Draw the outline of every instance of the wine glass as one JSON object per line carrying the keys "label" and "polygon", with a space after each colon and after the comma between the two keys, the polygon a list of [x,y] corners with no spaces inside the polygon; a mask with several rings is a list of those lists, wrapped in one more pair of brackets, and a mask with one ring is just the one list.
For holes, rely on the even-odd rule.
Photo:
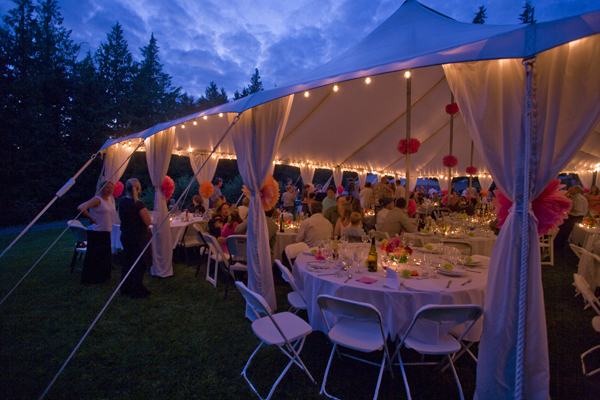
{"label": "wine glass", "polygon": [[354,252],[353,255],[353,261],[357,268],[356,267],[356,271],[357,275],[362,273],[360,268],[363,258],[363,249],[359,247],[357,247]]}
{"label": "wine glass", "polygon": [[383,270],[383,272],[382,277],[385,278],[387,277],[387,271],[389,264],[389,256],[386,255],[381,257],[381,263]]}
{"label": "wine glass", "polygon": [[370,241],[369,237],[367,235],[363,235],[361,238],[361,239],[364,244],[368,244]]}
{"label": "wine glass", "polygon": [[328,269],[330,266],[331,261],[333,253],[333,250],[329,247],[325,247],[322,251],[322,255],[324,256],[326,260],[326,265]]}

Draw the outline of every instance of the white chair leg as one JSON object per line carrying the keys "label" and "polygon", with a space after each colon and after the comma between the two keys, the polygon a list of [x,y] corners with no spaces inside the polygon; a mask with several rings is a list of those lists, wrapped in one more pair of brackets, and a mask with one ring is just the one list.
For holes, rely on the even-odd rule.
{"label": "white chair leg", "polygon": [[325,389],[328,375],[331,365],[334,353],[336,352],[337,344],[334,343],[334,345],[331,353],[329,358],[325,373],[324,375],[320,393],[321,395],[324,394],[328,397],[332,398],[336,398],[327,393]]}
{"label": "white chair leg", "polygon": [[462,400],[464,400],[464,396],[460,382],[454,366],[451,358],[448,354],[447,356],[448,360],[453,373],[459,390],[460,398]]}
{"label": "white chair leg", "polygon": [[408,400],[411,400],[412,398],[411,396],[407,378],[406,376],[405,369],[403,363],[401,359],[400,353],[401,352],[397,351],[397,355],[399,363],[403,377],[405,385],[406,391],[407,396]]}
{"label": "white chair leg", "polygon": [[586,372],[585,362],[584,361],[584,357],[588,355],[596,350],[600,349],[600,345],[592,348],[588,350],[581,355],[581,359],[582,367],[584,375],[588,376],[592,376],[599,372],[600,372],[600,368],[598,368],[590,372]]}

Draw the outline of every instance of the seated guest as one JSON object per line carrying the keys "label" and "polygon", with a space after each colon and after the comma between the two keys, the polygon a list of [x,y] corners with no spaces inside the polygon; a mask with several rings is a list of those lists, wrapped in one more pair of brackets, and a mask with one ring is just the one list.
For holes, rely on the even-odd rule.
{"label": "seated guest", "polygon": [[351,204],[352,210],[352,212],[356,212],[360,214],[362,218],[360,222],[364,221],[364,212],[361,206],[360,200],[357,198],[353,200]]}
{"label": "seated guest", "polygon": [[568,217],[560,227],[558,232],[554,240],[554,246],[558,249],[563,249],[567,243],[570,235],[575,225],[582,222],[583,218],[588,213],[588,203],[586,199],[583,195],[581,186],[573,186],[567,190],[567,197],[573,201],[572,208],[568,214]]}
{"label": "seated guest", "polygon": [[414,224],[409,221],[409,217],[404,211],[407,205],[406,199],[401,198],[396,201],[396,207],[392,208],[388,213],[385,219],[384,227],[383,228],[383,232],[387,232],[391,236],[405,232],[411,233],[416,231]]}
{"label": "seated guest", "polygon": [[189,213],[194,214],[197,212],[201,215],[204,214],[205,210],[204,206],[202,204],[203,200],[202,196],[198,195],[194,195],[192,199],[192,204],[189,205],[187,209]]}
{"label": "seated guest", "polygon": [[323,207],[323,212],[325,212],[330,208],[335,207],[336,203],[335,202],[335,198],[336,190],[335,186],[331,185],[330,184],[327,188],[327,197],[323,199],[322,205]]}
{"label": "seated guest", "polygon": [[386,218],[390,210],[394,207],[394,203],[391,197],[385,197],[382,199],[383,207],[376,215],[376,219],[375,230],[382,232],[383,230]]}
{"label": "seated guest", "polygon": [[311,193],[309,193],[305,204],[302,205],[302,214],[303,212],[305,216],[311,216],[310,209],[310,205],[314,202],[316,198],[316,194],[313,192]]}
{"label": "seated guest", "polygon": [[372,196],[369,198],[369,202],[365,208],[365,209],[369,209],[374,210],[377,208],[377,204],[376,200],[374,196]]}
{"label": "seated guest", "polygon": [[467,206],[465,206],[463,210],[468,216],[472,216],[476,214],[477,207],[478,203],[478,201],[476,197],[472,197],[474,198],[470,198],[468,203]]}
{"label": "seated guest", "polygon": [[342,230],[350,225],[350,216],[352,212],[350,204],[346,203],[342,203],[341,208],[340,217],[338,218],[334,228],[334,237],[338,237],[342,234]]}
{"label": "seated guest", "polygon": [[346,198],[343,196],[339,196],[336,200],[336,207],[330,208],[328,210],[324,211],[323,215],[332,225],[332,227],[335,227],[337,222],[338,218],[340,218],[342,211],[342,205],[347,203],[346,202]]}
{"label": "seated guest", "polygon": [[227,237],[235,234],[235,229],[239,224],[243,222],[239,214],[239,211],[234,209],[230,211],[227,223],[223,225],[220,236],[218,239],[221,243],[221,246],[225,253],[228,253],[228,247],[226,241]]}
{"label": "seated guest", "polygon": [[248,197],[244,197],[244,198],[242,201],[242,205],[238,207],[238,210],[241,218],[244,220],[246,219],[248,214],[249,209],[248,205],[249,206],[250,199]]}
{"label": "seated guest", "polygon": [[295,242],[305,242],[310,248],[316,245],[318,241],[330,239],[333,232],[333,227],[331,223],[323,217],[322,211],[323,207],[322,203],[316,201],[311,204],[311,217],[303,221],[299,228],[298,234]]}
{"label": "seated guest", "polygon": [[[267,224],[269,237],[269,243],[271,251],[273,253],[273,248],[276,242],[276,235],[279,228],[276,222],[273,218],[275,212],[275,208],[265,211],[265,215],[267,220]],[[247,219],[235,226],[235,234],[241,235],[246,234],[247,230],[248,219]]]}
{"label": "seated guest", "polygon": [[224,225],[228,221],[229,213],[230,213],[229,208],[229,203],[221,203],[211,218],[208,223],[209,233],[213,236],[218,239],[221,235],[221,231]]}
{"label": "seated guest", "polygon": [[364,233],[363,227],[360,227],[362,217],[359,213],[353,212],[350,216],[350,225],[342,230],[342,234],[348,236],[349,242],[354,243],[358,243],[362,241],[362,237]]}
{"label": "seated guest", "polygon": [[218,208],[222,203],[222,200],[219,198],[215,198],[212,203],[213,204],[213,208],[209,208],[205,214],[204,215],[204,220],[210,221]]}

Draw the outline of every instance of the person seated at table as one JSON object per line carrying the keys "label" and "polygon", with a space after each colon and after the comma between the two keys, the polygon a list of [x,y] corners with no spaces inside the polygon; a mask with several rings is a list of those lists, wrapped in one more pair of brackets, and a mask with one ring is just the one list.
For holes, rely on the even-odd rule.
{"label": "person seated at table", "polygon": [[409,221],[409,218],[405,211],[407,204],[406,199],[401,198],[396,201],[395,207],[390,210],[385,219],[385,221],[382,232],[387,232],[391,237],[404,232],[412,233],[416,231],[415,225]]}
{"label": "person seated at table", "polygon": [[226,222],[228,221],[229,214],[230,212],[228,203],[221,203],[215,212],[208,224],[209,229],[209,233],[213,236],[218,239],[221,235],[221,230]]}
{"label": "person seated at table", "polygon": [[[272,254],[275,245],[279,228],[275,220],[274,219],[274,215],[276,210],[277,209],[273,208],[269,210],[265,210],[265,214],[267,221],[267,225],[269,237],[269,243]],[[235,226],[235,234],[242,235],[247,234],[247,230],[248,218]]]}
{"label": "person seated at table", "polygon": [[350,225],[346,227],[342,230],[342,234],[345,235],[350,243],[360,243],[364,234],[364,230],[361,225],[362,224],[361,217],[360,213],[353,212],[350,216]]}
{"label": "person seated at table", "polygon": [[598,187],[599,186],[592,186],[589,193],[584,196],[588,202],[588,210],[593,210],[599,213],[600,213],[600,191]]}
{"label": "person seated at table", "polygon": [[330,208],[335,207],[336,204],[335,199],[336,190],[335,186],[331,185],[330,184],[327,188],[327,197],[323,200],[322,204],[323,208],[323,213],[327,211]]}
{"label": "person seated at table", "polygon": [[394,202],[392,198],[388,197],[385,197],[382,199],[383,207],[376,215],[376,219],[375,230],[382,232],[385,222],[387,216],[389,212],[394,206]]}
{"label": "person seated at table", "polygon": [[361,216],[361,222],[364,222],[364,212],[359,199],[357,198],[353,200],[351,204],[352,212],[356,212],[360,214]]}
{"label": "person seated at table", "polygon": [[364,209],[367,209],[376,210],[377,206],[377,202],[374,196],[372,196],[369,198],[369,202],[367,205]]}
{"label": "person seated at table", "polygon": [[330,208],[326,211],[324,211],[323,215],[332,225],[332,227],[335,227],[337,222],[338,218],[340,218],[342,210],[342,204],[346,204],[346,198],[343,196],[339,196],[336,200],[336,207]]}
{"label": "person seated at table", "polygon": [[568,189],[567,197],[571,199],[573,202],[572,208],[568,214],[568,217],[560,227],[558,232],[554,240],[554,247],[560,250],[564,248],[568,241],[568,239],[575,225],[582,222],[583,218],[588,213],[588,204],[586,199],[583,195],[581,186],[576,185]]}
{"label": "person seated at table", "polygon": [[209,221],[212,219],[215,214],[218,207],[222,204],[222,200],[219,198],[217,198],[213,200],[212,205],[213,203],[213,208],[209,208],[204,215],[204,220]]}
{"label": "person seated at table", "polygon": [[203,200],[202,196],[198,195],[194,195],[192,199],[192,204],[189,205],[187,209],[189,213],[194,214],[197,212],[201,215],[203,215],[206,210],[202,204]]}
{"label": "person seated at table", "polygon": [[344,228],[350,226],[350,216],[352,213],[351,205],[347,203],[342,203],[340,209],[341,209],[340,216],[337,220],[334,229],[334,237],[340,237],[341,233]]}
{"label": "person seated at table", "polygon": [[302,205],[302,211],[301,211],[305,216],[310,217],[311,215],[310,209],[310,205],[315,201],[316,201],[316,193],[313,192],[308,194],[308,197],[306,203]]}
{"label": "person seated at table", "polygon": [[439,195],[437,191],[434,191],[433,194],[430,195],[430,199],[434,202],[439,202],[440,200],[440,199]]}
{"label": "person seated at table", "polygon": [[242,205],[238,207],[238,210],[241,218],[244,220],[246,219],[248,214],[249,208],[249,204],[250,200],[248,197],[244,197],[244,198],[242,201]]}
{"label": "person seated at table", "polygon": [[223,226],[220,235],[218,239],[221,244],[221,246],[225,253],[229,253],[227,244],[226,239],[229,236],[236,234],[235,229],[239,224],[243,222],[243,221],[239,214],[238,210],[232,209],[229,214],[228,221]]}
{"label": "person seated at table", "polygon": [[476,214],[477,207],[478,205],[478,201],[476,197],[471,197],[473,198],[470,198],[467,204],[463,209],[463,210],[468,216],[472,216]]}
{"label": "person seated at table", "polygon": [[174,209],[176,202],[177,201],[173,198],[171,198],[168,203],[168,209],[171,213],[172,212],[176,211],[176,209]]}
{"label": "person seated at table", "polygon": [[301,212],[305,212],[305,209],[309,206],[307,205],[308,201],[309,195],[310,192],[306,189],[304,189],[301,196]]}
{"label": "person seated at table", "polygon": [[323,206],[321,202],[314,201],[311,205],[311,217],[303,221],[299,228],[297,237],[296,238],[296,242],[304,242],[310,247],[314,247],[320,240],[329,240],[333,232],[333,226],[329,221],[325,219],[322,213],[323,209]]}

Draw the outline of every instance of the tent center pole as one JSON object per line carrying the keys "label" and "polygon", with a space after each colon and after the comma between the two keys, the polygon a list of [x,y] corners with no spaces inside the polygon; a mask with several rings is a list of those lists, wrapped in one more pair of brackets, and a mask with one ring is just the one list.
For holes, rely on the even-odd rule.
{"label": "tent center pole", "polygon": [[[406,89],[406,140],[407,146],[410,141],[411,137],[411,116],[412,102],[411,97],[412,93],[412,89],[411,84],[412,76],[410,73],[406,79],[407,84]],[[406,155],[406,164],[405,195],[405,199],[408,205],[410,197],[410,154],[407,150]]]}
{"label": "tent center pole", "polygon": [[[453,155],[453,129],[454,125],[453,121],[454,119],[454,115],[451,111],[450,116],[450,127],[449,150],[449,155]],[[451,190],[452,186],[451,181],[452,183],[452,167],[449,167],[448,172],[448,182],[447,205],[450,206]],[[454,96],[451,92],[451,110],[453,109],[454,101]]]}

